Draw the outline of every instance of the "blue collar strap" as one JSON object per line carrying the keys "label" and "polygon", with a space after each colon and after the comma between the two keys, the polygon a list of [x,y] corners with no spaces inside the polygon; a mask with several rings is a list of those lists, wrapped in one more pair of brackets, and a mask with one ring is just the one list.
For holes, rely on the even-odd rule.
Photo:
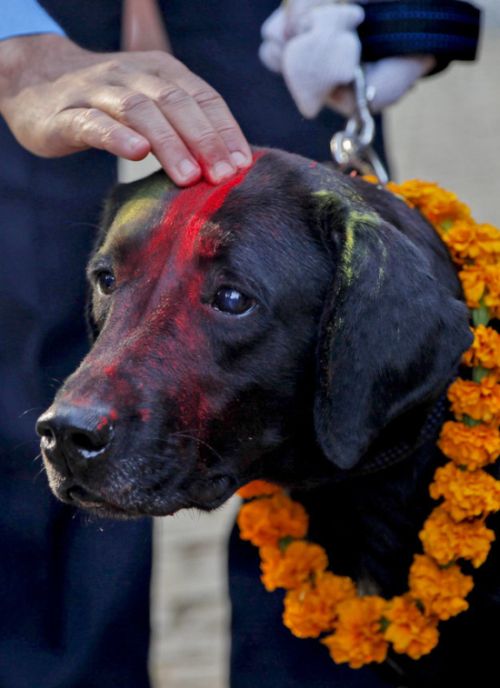
{"label": "blue collar strap", "polygon": [[437,66],[432,73],[438,72],[453,60],[475,60],[479,36],[481,11],[470,3],[459,0],[404,0],[389,2],[385,1],[373,2],[363,5],[365,19],[357,29],[362,45],[362,61],[373,62],[387,57],[420,54],[431,54],[437,58]]}

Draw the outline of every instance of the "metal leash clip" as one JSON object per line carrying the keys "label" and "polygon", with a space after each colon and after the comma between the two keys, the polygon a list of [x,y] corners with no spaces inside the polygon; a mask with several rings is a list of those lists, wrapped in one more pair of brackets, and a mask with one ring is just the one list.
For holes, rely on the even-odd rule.
{"label": "metal leash clip", "polygon": [[345,130],[335,133],[330,142],[330,148],[334,161],[342,171],[354,170],[362,174],[371,174],[376,176],[380,183],[385,184],[389,181],[388,173],[382,161],[372,146],[375,134],[375,123],[369,108],[369,95],[367,91],[365,76],[362,67],[357,67],[353,84],[356,109],[352,116],[348,119]]}

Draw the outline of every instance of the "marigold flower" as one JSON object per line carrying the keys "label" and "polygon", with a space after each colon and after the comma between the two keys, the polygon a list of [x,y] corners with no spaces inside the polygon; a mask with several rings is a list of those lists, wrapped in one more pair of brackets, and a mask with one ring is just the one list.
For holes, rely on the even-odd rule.
{"label": "marigold flower", "polygon": [[278,588],[295,589],[310,578],[312,574],[323,572],[328,567],[328,558],[323,548],[318,545],[302,541],[297,541],[289,544],[283,553],[276,547],[264,547],[260,549],[261,561],[262,581],[267,591],[272,591]]}
{"label": "marigold flower", "polygon": [[453,259],[456,263],[461,264],[467,261],[472,261],[483,264],[487,263],[494,262],[500,257],[500,231],[491,225],[485,224],[478,224],[471,220],[460,220],[454,223],[450,230],[442,233],[442,239],[449,249]]}
{"label": "marigold flower", "polygon": [[284,610],[283,619],[284,625],[298,638],[317,637],[323,632],[332,629],[337,616],[337,606],[343,601],[356,595],[356,588],[351,578],[338,576],[331,573],[319,573],[313,582],[303,584],[300,588],[287,592],[284,602]]}
{"label": "marigold flower", "polygon": [[485,265],[486,279],[486,283],[487,289],[484,298],[484,302],[493,317],[500,318],[500,266],[497,264]]}
{"label": "marigold flower", "polygon": [[383,635],[381,628],[381,622],[386,605],[386,601],[382,598],[375,596],[367,596],[348,599],[340,603],[337,608],[338,616],[335,633],[321,640],[329,649],[332,659],[337,663],[348,662],[351,668],[359,668],[365,664],[373,662],[383,662],[387,656],[388,644]]}
{"label": "marigold flower", "polygon": [[468,604],[465,598],[472,589],[474,584],[472,577],[462,573],[459,567],[455,564],[445,568],[440,568],[433,559],[426,555],[415,555],[409,574],[409,586],[411,596],[422,604],[427,615],[436,615],[440,620],[446,620],[468,609]]}
{"label": "marigold flower", "polygon": [[481,367],[489,369],[500,368],[500,334],[490,327],[480,325],[473,329],[474,339],[472,346],[465,352],[462,359],[465,364],[472,367]]}
{"label": "marigold flower", "polygon": [[459,273],[459,277],[461,282],[467,304],[469,308],[478,308],[480,305],[480,301],[485,291],[488,279],[486,267],[480,264],[473,264],[469,265],[465,265]]}
{"label": "marigold flower", "polygon": [[473,221],[456,221],[449,231],[442,233],[442,239],[448,248],[455,263],[462,264],[469,258],[476,257],[479,255],[479,248],[477,244],[477,224]]}
{"label": "marigold flower", "polygon": [[438,643],[439,635],[437,628],[437,619],[426,616],[419,610],[414,600],[409,596],[394,597],[389,603],[384,613],[384,618],[390,622],[384,634],[385,639],[391,642],[394,650],[399,653],[405,653],[413,659],[418,659],[422,656],[429,653]]}
{"label": "marigold flower", "polygon": [[422,530],[419,534],[425,552],[439,564],[444,566],[460,558],[471,560],[474,567],[479,567],[487,558],[491,544],[495,537],[494,533],[485,526],[484,520],[479,519],[457,523],[451,518],[443,507],[439,505],[433,512],[426,521]]}
{"label": "marigold flower", "polygon": [[404,198],[412,206],[418,208],[431,223],[438,226],[459,221],[471,221],[471,214],[469,209],[455,194],[444,189],[435,183],[416,180],[409,180],[399,184],[390,183],[387,188]]}
{"label": "marigold flower", "polygon": [[305,536],[308,526],[308,516],[302,505],[280,492],[272,497],[254,500],[244,504],[240,510],[237,521],[240,531],[240,537],[259,547],[270,546],[276,546],[280,539],[287,537],[300,538]]}
{"label": "marigold flower", "polygon": [[480,420],[486,422],[494,422],[500,420],[500,385],[497,381],[495,376],[489,375],[482,379],[479,383],[468,380],[458,379],[451,384],[448,390],[448,398],[451,403],[451,410],[459,418],[466,414],[476,420]]}
{"label": "marigold flower", "polygon": [[238,490],[237,493],[242,499],[249,499],[261,496],[269,496],[277,493],[281,491],[281,488],[277,485],[261,480],[255,480],[245,485]]}
{"label": "marigold flower", "polygon": [[459,273],[459,277],[461,281],[467,305],[471,308],[478,308],[482,299],[490,311],[492,316],[499,317],[500,311],[500,270],[497,264],[492,264],[474,263],[476,264],[465,265]]}
{"label": "marigold flower", "polygon": [[430,486],[429,490],[433,499],[444,498],[443,507],[456,522],[480,516],[485,516],[500,510],[500,482],[482,470],[472,471],[463,471],[451,462],[438,469],[435,474],[434,481]]}
{"label": "marigold flower", "polygon": [[478,224],[476,227],[476,241],[478,249],[477,257],[472,255],[470,257],[482,262],[497,262],[500,257],[500,229],[490,224]]}
{"label": "marigold flower", "polygon": [[470,471],[479,468],[495,461],[500,454],[500,431],[498,427],[479,424],[471,427],[455,421],[447,421],[442,428],[438,445],[443,454],[454,461],[457,465],[467,467]]}

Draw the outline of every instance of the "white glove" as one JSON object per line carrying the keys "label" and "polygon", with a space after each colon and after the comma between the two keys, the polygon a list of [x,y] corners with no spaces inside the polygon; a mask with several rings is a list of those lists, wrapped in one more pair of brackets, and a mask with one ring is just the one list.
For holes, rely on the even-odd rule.
{"label": "white glove", "polygon": [[[361,45],[355,28],[364,20],[363,8],[354,4],[336,4],[334,0],[289,0],[271,14],[262,27],[263,42],[259,52],[262,62],[273,71],[282,73],[288,88],[300,112],[307,118],[314,118],[325,104],[348,117],[354,110],[353,90],[348,85],[353,81],[355,70],[360,61]],[[366,79],[368,90],[374,93],[371,103],[372,112],[377,112],[398,100],[422,76],[433,68],[436,60],[431,56],[406,56],[386,58],[366,65]]]}

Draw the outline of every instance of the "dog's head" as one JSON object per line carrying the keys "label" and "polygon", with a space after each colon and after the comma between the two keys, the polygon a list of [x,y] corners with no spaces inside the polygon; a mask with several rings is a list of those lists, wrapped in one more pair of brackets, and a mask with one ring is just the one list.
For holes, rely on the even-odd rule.
{"label": "dog's head", "polygon": [[[108,204],[98,245],[87,269],[92,292],[89,317],[95,343],[87,357],[59,391],[51,408],[39,419],[38,428],[50,483],[57,497],[108,514],[167,514],[184,507],[214,508],[250,479],[276,477],[276,464],[287,459],[283,447],[308,446],[326,470],[350,470],[384,428],[402,414],[439,396],[470,341],[466,310],[457,298],[456,282],[444,250],[420,217],[388,194],[299,157],[275,151],[259,152],[251,169],[217,187],[202,182],[185,190],[175,188],[162,173],[117,189]],[[408,222],[406,235],[393,224]]]}

